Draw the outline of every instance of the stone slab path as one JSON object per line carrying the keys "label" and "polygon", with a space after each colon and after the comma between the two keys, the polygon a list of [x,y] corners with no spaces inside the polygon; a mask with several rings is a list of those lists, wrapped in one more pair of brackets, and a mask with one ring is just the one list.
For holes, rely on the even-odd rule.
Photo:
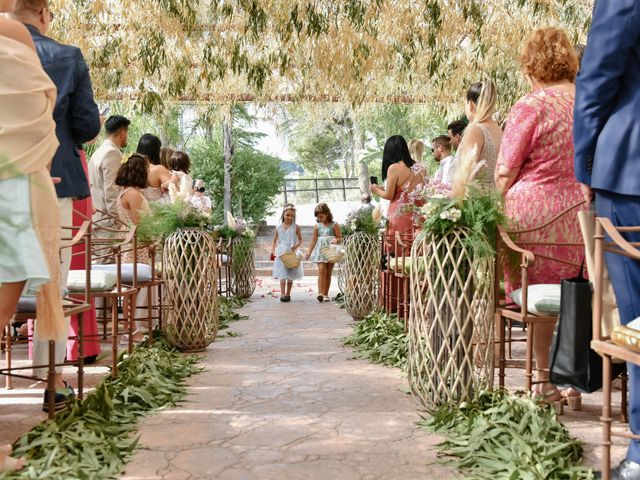
{"label": "stone slab path", "polygon": [[232,324],[231,329],[238,336],[222,338],[209,347],[202,363],[208,371],[190,379],[189,400],[176,408],[168,409],[142,421],[140,447],[126,470],[125,479],[150,479],[293,480],[298,479],[349,480],[460,478],[454,471],[437,463],[435,445],[440,440],[414,428],[419,419],[417,403],[404,392],[408,384],[400,371],[353,359],[353,351],[342,346],[341,339],[351,332],[350,317],[333,303],[318,304],[307,280],[294,288],[292,303],[284,304],[270,295],[272,285],[266,282],[243,311],[250,319]]}

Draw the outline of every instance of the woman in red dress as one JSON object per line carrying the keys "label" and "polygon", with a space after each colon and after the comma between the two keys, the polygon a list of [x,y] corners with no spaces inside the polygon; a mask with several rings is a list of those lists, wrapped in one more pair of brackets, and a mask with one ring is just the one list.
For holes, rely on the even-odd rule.
{"label": "woman in red dress", "polygon": [[[95,305],[93,299],[90,302],[92,306],[91,310],[84,313],[83,318],[83,332],[85,337],[84,348],[85,363],[92,363],[99,354],[101,350],[97,322]],[[85,221],[84,216],[91,220],[93,213],[93,206],[91,196],[81,200],[75,200],[74,205],[73,226],[79,226]],[[83,270],[86,268],[84,250],[83,242],[73,247],[72,253],[71,270]],[[67,346],[67,361],[76,361],[78,358],[78,342],[75,338],[68,340]],[[71,319],[69,336],[74,337],[78,335],[78,317],[74,315]],[[88,179],[88,166],[84,149],[78,148],[83,167]]]}
{"label": "woman in red dress", "polygon": [[[423,205],[424,201],[420,195],[421,189],[425,182],[423,170],[412,158],[406,140],[401,136],[397,135],[391,137],[386,141],[383,153],[382,172],[382,178],[385,182],[384,188],[374,184],[371,188],[372,193],[379,195],[383,199],[390,200],[388,212],[388,224],[385,236],[385,254],[397,257],[410,255],[415,233],[415,208]],[[386,290],[388,297],[385,302],[390,312],[397,312],[399,317],[406,316],[406,311],[402,307],[408,303],[402,296],[396,281],[391,281],[390,287]],[[403,250],[396,241],[397,235],[405,246]],[[383,278],[383,284],[387,283]]]}

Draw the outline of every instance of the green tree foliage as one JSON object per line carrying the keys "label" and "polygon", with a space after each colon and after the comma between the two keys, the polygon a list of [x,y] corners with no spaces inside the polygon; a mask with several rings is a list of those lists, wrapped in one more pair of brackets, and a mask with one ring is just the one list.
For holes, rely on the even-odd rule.
{"label": "green tree foliage", "polygon": [[[273,205],[273,200],[281,188],[284,178],[284,174],[280,167],[280,159],[257,151],[252,145],[241,142],[237,144],[233,162],[232,177],[232,201],[233,213],[257,224],[266,217]],[[194,166],[192,176],[205,181],[214,206],[213,218],[216,223],[223,223],[223,181],[224,169],[223,152],[221,138],[221,128],[214,130],[215,135],[209,138],[199,137],[194,141],[190,150],[191,159]]]}

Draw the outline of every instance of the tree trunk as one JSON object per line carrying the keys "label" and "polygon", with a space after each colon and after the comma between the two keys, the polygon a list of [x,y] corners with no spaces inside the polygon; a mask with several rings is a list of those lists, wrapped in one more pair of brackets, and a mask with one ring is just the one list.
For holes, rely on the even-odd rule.
{"label": "tree trunk", "polygon": [[364,133],[358,127],[354,118],[354,162],[357,161],[359,165],[359,171],[358,178],[361,194],[371,194],[371,188],[369,170],[363,159],[365,154],[364,145]]}
{"label": "tree trunk", "polygon": [[227,224],[228,212],[232,212],[232,177],[232,164],[234,152],[234,148],[232,132],[233,118],[232,109],[230,108],[228,113],[225,117],[223,125],[223,138],[224,160],[224,193],[223,200],[224,218],[225,224]]}

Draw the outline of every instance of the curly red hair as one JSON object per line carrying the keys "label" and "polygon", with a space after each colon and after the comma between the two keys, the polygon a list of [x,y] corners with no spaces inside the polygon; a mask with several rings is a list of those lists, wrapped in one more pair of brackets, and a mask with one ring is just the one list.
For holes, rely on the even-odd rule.
{"label": "curly red hair", "polygon": [[565,80],[574,82],[579,68],[579,62],[574,47],[563,30],[555,27],[549,27],[537,30],[531,33],[525,42],[521,54],[520,61],[523,72],[538,81],[547,83]]}

